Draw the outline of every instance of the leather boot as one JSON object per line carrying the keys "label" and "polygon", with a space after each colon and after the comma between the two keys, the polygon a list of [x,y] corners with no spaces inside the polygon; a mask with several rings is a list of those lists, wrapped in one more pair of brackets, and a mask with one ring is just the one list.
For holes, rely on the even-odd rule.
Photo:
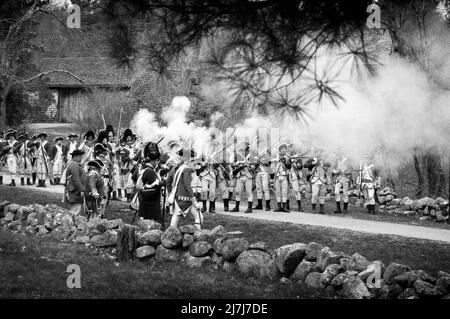
{"label": "leather boot", "polygon": [[266,209],[264,210],[268,211],[272,211],[271,210],[270,200],[266,200]]}
{"label": "leather boot", "polygon": [[40,187],[46,188],[47,187],[45,183],[47,182],[44,180],[42,180],[42,186]]}
{"label": "leather boot", "polygon": [[12,179],[11,183],[7,185],[9,186],[16,187],[15,179]]}
{"label": "leather boot", "polygon": [[290,210],[290,202],[288,199],[286,202],[286,209],[289,210]]}
{"label": "leather boot", "polygon": [[224,211],[228,212],[229,210],[229,199],[223,199],[224,207]]}
{"label": "leather boot", "polygon": [[312,213],[316,213],[316,204],[312,204]]}
{"label": "leather boot", "polygon": [[319,212],[319,214],[325,214],[324,211],[324,204],[320,204],[319,207],[320,207]]}
{"label": "leather boot", "polygon": [[342,213],[341,208],[340,201],[337,201],[336,204],[337,208],[336,211],[334,211],[335,214],[339,214]]}
{"label": "leather boot", "polygon": [[37,174],[38,173],[32,173],[32,180],[34,186],[36,184]]}
{"label": "leather boot", "polygon": [[217,212],[215,210],[215,201],[210,201],[209,212],[209,213],[213,213]]}
{"label": "leather boot", "polygon": [[283,205],[282,210],[282,211],[286,213],[290,213],[290,211],[287,207],[287,202],[282,204]]}
{"label": "leather boot", "polygon": [[31,179],[29,178],[27,178],[27,185],[34,185],[31,181]]}
{"label": "leather boot", "polygon": [[248,202],[248,207],[246,211],[244,212],[247,213],[252,213],[252,205],[253,203],[252,202]]}
{"label": "leather boot", "polygon": [[278,207],[275,211],[274,209],[274,212],[283,212],[283,210],[281,202],[277,202]]}
{"label": "leather boot", "polygon": [[301,205],[301,200],[297,200],[298,207],[298,211],[301,212],[303,212],[302,203]]}
{"label": "leather boot", "polygon": [[25,178],[22,177],[21,180],[21,186],[25,186]]}
{"label": "leather boot", "polygon": [[258,199],[258,204],[252,209],[257,210],[262,210],[263,208],[262,203],[262,199]]}
{"label": "leather boot", "polygon": [[239,206],[240,202],[238,201],[236,201],[236,205],[235,206],[231,211],[232,212],[239,212]]}
{"label": "leather boot", "polygon": [[0,176],[0,185],[3,185],[3,176]]}
{"label": "leather boot", "polygon": [[201,212],[204,213],[207,211],[207,202],[206,200],[202,200],[203,205],[202,206]]}
{"label": "leather boot", "polygon": [[348,202],[344,202],[343,213],[346,214],[348,213]]}
{"label": "leather boot", "polygon": [[42,181],[40,180],[38,180],[38,183],[36,187],[42,187]]}

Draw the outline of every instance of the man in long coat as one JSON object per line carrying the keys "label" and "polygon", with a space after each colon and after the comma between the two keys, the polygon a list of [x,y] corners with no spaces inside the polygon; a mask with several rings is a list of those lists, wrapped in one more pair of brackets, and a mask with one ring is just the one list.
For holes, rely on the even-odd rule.
{"label": "man in long coat", "polygon": [[83,154],[84,156],[84,151],[80,150],[76,150],[71,153],[72,158],[67,167],[66,172],[66,182],[64,195],[64,199],[70,206],[70,211],[75,215],[81,214],[83,207],[83,199],[85,192],[86,177],[84,169],[81,163]]}

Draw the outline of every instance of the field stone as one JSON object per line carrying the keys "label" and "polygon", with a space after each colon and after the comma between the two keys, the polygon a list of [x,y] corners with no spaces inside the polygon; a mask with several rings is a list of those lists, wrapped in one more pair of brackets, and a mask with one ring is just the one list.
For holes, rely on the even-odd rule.
{"label": "field stone", "polygon": [[333,264],[340,264],[340,260],[344,257],[340,254],[339,254],[332,252],[330,248],[328,247],[323,247],[319,252],[317,256],[316,264],[316,268],[322,272],[323,272],[328,265]]}
{"label": "field stone", "polygon": [[322,274],[319,272],[313,272],[309,273],[305,280],[305,283],[307,287],[319,289],[323,289],[325,286],[322,284],[321,277]]}
{"label": "field stone", "polygon": [[307,253],[304,259],[307,261],[309,261],[313,262],[317,260],[317,256],[322,248],[323,248],[323,246],[319,244],[314,242],[310,242],[308,245]]}
{"label": "field stone", "polygon": [[450,276],[445,276],[447,277],[440,277],[437,281],[436,286],[441,292],[446,293],[450,293]]}
{"label": "field stone", "polygon": [[264,278],[271,280],[275,280],[280,277],[281,277],[281,273],[280,273],[276,264],[274,258],[271,258],[269,262],[262,267],[261,272],[261,277]]}
{"label": "field stone", "polygon": [[324,271],[321,275],[321,283],[325,286],[329,284],[338,274],[342,272],[342,268],[340,265],[336,264],[331,264],[327,266]]}
{"label": "field stone", "polygon": [[268,253],[270,253],[270,249],[267,243],[262,241],[261,241],[249,245],[249,250],[259,250]]}
{"label": "field stone", "polygon": [[395,199],[395,196],[393,195],[388,195],[385,197],[386,201],[386,202],[390,202],[391,205],[395,205],[397,204],[391,202]]}
{"label": "field stone", "polygon": [[152,230],[160,230],[161,228],[161,224],[153,220],[142,219],[142,220],[140,219],[137,224],[138,228],[145,233],[146,232]]}
{"label": "field stone", "polygon": [[441,292],[438,288],[431,284],[420,279],[419,279],[414,282],[413,286],[416,293],[420,298],[434,298],[442,296],[444,293]]}
{"label": "field stone", "polygon": [[351,256],[351,257],[347,259],[348,261],[345,266],[346,266],[346,270],[352,270],[360,272],[364,270],[369,266],[370,262],[363,256],[357,253],[356,253]]}
{"label": "field stone", "polygon": [[248,249],[249,244],[247,240],[242,238],[233,238],[235,239],[230,239],[226,240],[223,247],[221,251],[221,255],[223,256],[225,260],[229,261],[233,261],[237,259],[240,254]]}
{"label": "field stone", "polygon": [[90,242],[90,240],[89,236],[80,236],[76,238],[75,241],[76,242],[80,244],[86,244]]}
{"label": "field stone", "polygon": [[214,241],[213,246],[214,249],[217,254],[222,255],[222,251],[226,241],[227,240],[223,237],[219,238],[218,238]]}
{"label": "field stone", "polygon": [[213,252],[211,256],[211,259],[214,264],[220,267],[223,267],[224,261],[224,260],[223,256],[218,255],[217,253]]}
{"label": "field stone", "polygon": [[183,237],[180,231],[177,227],[171,227],[168,227],[161,237],[161,243],[165,248],[172,249],[176,248],[181,245]]}
{"label": "field stone", "polygon": [[38,225],[38,227],[37,225],[38,231],[36,235],[41,236],[49,233],[49,232],[46,227],[42,225]]}
{"label": "field stone", "polygon": [[59,227],[52,229],[51,233],[50,234],[52,237],[57,239],[58,240],[63,241],[67,240],[70,236],[70,229],[68,229],[62,226],[59,226]]}
{"label": "field stone", "polygon": [[138,243],[143,246],[148,245],[150,245],[156,247],[161,244],[161,238],[163,234],[163,231],[159,230],[150,230],[144,233],[143,233],[138,236]]}
{"label": "field stone", "polygon": [[424,208],[430,206],[430,207],[435,205],[436,203],[436,201],[429,197],[424,197],[418,200],[418,204],[419,208]]}
{"label": "field stone", "polygon": [[437,223],[438,222],[445,222],[443,221],[447,220],[448,217],[443,215],[442,211],[437,211],[435,215]]}
{"label": "field stone", "polygon": [[180,227],[180,229],[181,233],[185,234],[189,234],[192,235],[199,229],[194,225],[184,225]]}
{"label": "field stone", "polygon": [[346,298],[357,299],[366,299],[371,297],[371,295],[363,281],[360,278],[356,277],[351,277],[344,281],[342,288],[342,293]]}
{"label": "field stone", "polygon": [[137,258],[140,259],[142,259],[154,256],[156,252],[155,248],[154,247],[149,245],[145,245],[136,249],[135,253]]}
{"label": "field stone", "polygon": [[4,207],[4,211],[5,217],[7,213],[10,212],[14,214],[21,208],[21,205],[20,205],[13,203],[11,204],[10,204]]}
{"label": "field stone", "polygon": [[308,245],[301,243],[294,243],[296,244],[287,245],[279,247],[275,252],[275,261],[277,266],[279,270],[282,274],[287,276],[291,275],[291,274],[306,255],[307,249],[308,249]]}
{"label": "field stone", "polygon": [[443,271],[438,271],[437,276],[438,278],[445,277],[450,277],[450,273]]}
{"label": "field stone", "polygon": [[7,229],[11,230],[12,231],[20,231],[22,229],[22,225],[21,221],[13,221],[8,224]]}
{"label": "field stone", "polygon": [[196,230],[193,235],[194,241],[207,241],[211,236],[211,230],[207,229],[203,229],[199,230]]}
{"label": "field stone", "polygon": [[436,278],[433,277],[428,274],[422,270],[413,270],[400,275],[395,277],[392,281],[398,284],[403,288],[405,289],[412,286],[415,281],[419,279],[420,279],[433,285],[437,284],[436,283]]}
{"label": "field stone", "polygon": [[402,293],[398,295],[397,299],[407,299],[418,298],[413,288],[406,288]]}
{"label": "field stone", "polygon": [[354,277],[356,275],[356,271],[346,271],[344,272],[339,274],[330,281],[330,285],[336,288],[337,289],[342,288],[343,285],[345,281],[349,279],[350,277]]}
{"label": "field stone", "polygon": [[73,217],[74,223],[74,225],[78,227],[80,225],[84,225],[88,223],[88,221],[87,217],[79,215],[77,215]]}
{"label": "field stone", "polygon": [[193,235],[189,234],[190,233],[186,233],[183,235],[182,246],[185,250],[186,249],[190,247],[194,242],[194,240]]}
{"label": "field stone", "polygon": [[15,220],[25,221],[30,213],[34,212],[33,211],[30,207],[26,206],[23,206],[17,210],[15,218],[17,219]]}
{"label": "field stone", "polygon": [[236,260],[236,264],[238,271],[247,277],[253,277],[257,278],[262,277],[262,269],[270,262],[271,258],[269,254],[265,252],[258,250],[247,250],[240,254]]}
{"label": "field stone", "polygon": [[189,250],[191,256],[196,257],[203,257],[209,254],[213,249],[211,245],[208,242],[204,241],[197,241],[190,245]]}
{"label": "field stone", "polygon": [[69,213],[67,213],[59,212],[55,214],[52,223],[52,227],[53,229],[59,227],[57,226],[61,226],[67,229],[71,229],[74,224],[73,218],[71,214]]}
{"label": "field stone", "polygon": [[93,242],[96,247],[103,247],[116,246],[117,242],[117,236],[118,238],[117,231],[115,230],[108,230],[103,233],[104,234],[98,235],[97,240]]}
{"label": "field stone", "polygon": [[210,256],[202,257],[187,256],[187,257],[185,260],[186,263],[189,268],[198,268],[212,264],[212,260]]}
{"label": "field stone", "polygon": [[384,273],[383,276],[384,281],[388,284],[394,284],[393,279],[397,276],[405,273],[412,270],[411,269],[410,267],[402,264],[394,263],[390,263],[387,268],[386,268]]}
{"label": "field stone", "polygon": [[215,236],[220,237],[218,236],[223,236],[223,235],[225,232],[225,228],[223,226],[219,225],[217,226],[211,230],[211,236]]}
{"label": "field stone", "polygon": [[182,255],[181,251],[170,249],[168,249],[161,245],[159,245],[156,250],[156,260],[166,262],[176,262],[180,260]]}
{"label": "field stone", "polygon": [[234,262],[224,261],[223,267],[222,267],[224,271],[232,273],[236,272],[236,264]]}
{"label": "field stone", "polygon": [[15,216],[16,215],[12,212],[7,212],[4,218],[4,221],[7,223],[12,222],[14,220]]}
{"label": "field stone", "polygon": [[378,196],[378,200],[380,204],[385,204],[386,202],[386,196]]}
{"label": "field stone", "polygon": [[305,280],[309,273],[313,272],[314,270],[314,262],[310,262],[305,260],[302,260],[297,266],[293,272],[290,277],[291,280],[296,281],[305,281]]}

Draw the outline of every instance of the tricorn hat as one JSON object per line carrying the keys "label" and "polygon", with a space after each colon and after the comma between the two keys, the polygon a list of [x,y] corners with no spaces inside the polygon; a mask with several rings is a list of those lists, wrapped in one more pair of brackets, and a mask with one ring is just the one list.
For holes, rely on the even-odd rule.
{"label": "tricorn hat", "polygon": [[60,136],[58,136],[53,140],[56,142],[60,140],[62,140],[60,141],[64,140],[64,137]]}
{"label": "tricorn hat", "polygon": [[96,153],[100,151],[100,152],[104,152],[106,149],[104,145],[100,143],[96,143],[98,144],[95,144],[94,148],[94,152]]}
{"label": "tricorn hat", "polygon": [[99,162],[100,161],[95,160],[91,160],[87,162],[87,166],[96,167],[98,169],[100,169],[102,167]]}
{"label": "tricorn hat", "polygon": [[5,138],[9,138],[10,135],[11,137],[11,135],[15,137],[17,132],[16,130],[10,129],[9,131],[8,129],[5,133],[5,137],[4,135]]}
{"label": "tricorn hat", "polygon": [[37,136],[38,138],[43,137],[47,138],[48,136],[49,135],[45,132],[39,132]]}
{"label": "tricorn hat", "polygon": [[73,132],[71,133],[69,133],[67,137],[67,138],[71,138],[72,137],[77,138],[78,136],[79,135]]}
{"label": "tricorn hat", "polygon": [[100,130],[98,133],[97,139],[96,142],[98,143],[102,143],[103,140],[106,139],[108,140],[108,131],[104,130]]}
{"label": "tricorn hat", "polygon": [[146,144],[144,148],[144,156],[145,158],[149,158],[150,160],[154,160],[159,159],[161,155],[157,144],[153,142],[150,142]]}
{"label": "tricorn hat", "polygon": [[72,158],[73,157],[81,155],[83,155],[86,153],[82,150],[77,149],[75,150],[71,153]]}
{"label": "tricorn hat", "polygon": [[125,142],[127,139],[127,138],[131,136],[132,137],[133,137],[133,133],[131,129],[127,128],[127,130],[126,128],[121,138],[121,141]]}

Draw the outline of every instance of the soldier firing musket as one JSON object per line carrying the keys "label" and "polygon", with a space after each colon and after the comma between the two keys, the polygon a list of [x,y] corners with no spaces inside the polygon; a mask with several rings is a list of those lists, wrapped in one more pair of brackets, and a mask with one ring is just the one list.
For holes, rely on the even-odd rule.
{"label": "soldier firing musket", "polygon": [[46,187],[45,182],[48,176],[52,184],[53,182],[52,177],[49,175],[50,171],[48,161],[48,153],[50,149],[50,145],[46,139],[47,139],[48,134],[44,132],[40,132],[37,137],[41,140],[39,142],[39,146],[37,150],[37,158],[36,162],[38,183],[37,187]]}

